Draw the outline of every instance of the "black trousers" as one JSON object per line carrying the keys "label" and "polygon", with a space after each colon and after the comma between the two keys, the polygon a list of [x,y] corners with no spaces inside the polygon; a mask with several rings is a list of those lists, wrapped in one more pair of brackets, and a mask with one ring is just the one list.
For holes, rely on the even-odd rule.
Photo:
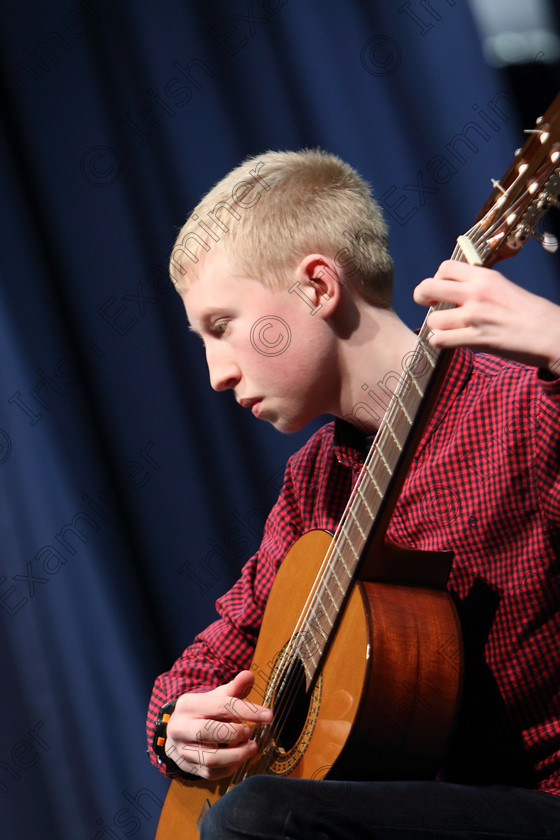
{"label": "black trousers", "polygon": [[545,793],[507,786],[469,786],[436,782],[347,782],[302,780],[267,776],[253,776],[235,787],[211,808],[202,825],[201,840],[307,840],[467,840],[560,840],[560,797]]}

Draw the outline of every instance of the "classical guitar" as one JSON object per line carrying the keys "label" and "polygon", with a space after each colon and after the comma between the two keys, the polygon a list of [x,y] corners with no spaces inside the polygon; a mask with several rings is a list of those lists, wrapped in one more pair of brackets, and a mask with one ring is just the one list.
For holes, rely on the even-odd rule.
{"label": "classical guitar", "polygon": [[[386,538],[387,527],[413,455],[451,361],[451,351],[438,351],[430,346],[425,322],[335,533],[311,531],[299,539],[283,560],[270,594],[252,664],[256,682],[246,701],[274,708],[273,724],[255,726],[251,735],[259,745],[259,754],[230,777],[219,781],[173,779],[160,818],[156,840],[197,839],[199,822],[209,807],[232,786],[247,777],[258,773],[314,779],[426,779],[435,777],[454,722],[461,690],[462,649],[458,619],[446,585],[452,561],[452,552],[419,552],[392,545]],[[535,235],[552,251],[552,238],[535,233],[536,226],[560,193],[560,94],[529,134],[528,139],[484,205],[473,227],[458,239],[452,258],[488,267],[518,252],[530,236]]]}

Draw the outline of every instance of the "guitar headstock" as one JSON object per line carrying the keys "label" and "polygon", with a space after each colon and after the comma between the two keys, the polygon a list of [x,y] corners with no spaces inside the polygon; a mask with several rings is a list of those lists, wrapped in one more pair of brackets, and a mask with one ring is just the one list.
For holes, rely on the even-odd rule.
{"label": "guitar headstock", "polygon": [[[534,128],[527,131],[529,137],[523,147],[516,152],[513,162],[499,181],[493,181],[494,189],[478,215],[475,225],[462,239],[467,238],[474,248],[481,264],[490,266],[502,259],[515,255],[531,236],[536,235],[536,227],[551,206],[560,206],[557,200],[560,193],[560,93],[542,116],[537,120]],[[556,251],[554,238],[545,234],[540,240],[547,250]]]}

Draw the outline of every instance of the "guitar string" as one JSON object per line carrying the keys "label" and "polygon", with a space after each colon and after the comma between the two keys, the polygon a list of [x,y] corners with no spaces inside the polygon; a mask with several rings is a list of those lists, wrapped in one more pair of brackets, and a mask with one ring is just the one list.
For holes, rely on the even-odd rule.
{"label": "guitar string", "polygon": [[[290,674],[286,675],[286,663],[293,664],[294,658],[298,653],[297,637],[305,623],[309,624],[310,618],[316,611],[317,604],[322,605],[321,592],[324,588],[326,573],[334,574],[331,561],[336,547],[336,533],[327,552],[313,586],[298,620],[294,631],[285,648],[285,652],[280,662],[276,667],[267,688],[268,699],[278,693],[278,683],[290,679]],[[258,740],[269,742],[275,738],[285,725],[286,719],[292,710],[299,687],[294,685],[292,691],[285,689],[282,698],[282,712],[268,728],[261,725],[261,731],[267,732],[268,736]],[[379,449],[391,438],[395,438],[392,428],[387,429],[398,410],[402,411],[398,401],[392,400],[385,419],[375,442],[376,446],[370,449],[371,458],[365,459],[364,468],[380,457]],[[347,541],[351,543],[346,525],[350,514],[356,519],[352,511],[355,506],[364,506],[363,502],[359,497],[359,492],[354,492],[351,497],[341,520],[339,527]],[[421,330],[415,351],[426,357],[427,352],[422,345],[424,337]],[[253,762],[253,771],[258,769],[254,764],[269,765],[275,756],[266,756],[266,761]],[[351,576],[348,583],[348,591],[352,584]],[[456,258],[458,247],[451,258]],[[248,768],[242,766],[241,773]],[[258,732],[255,741],[260,736]],[[312,639],[314,634],[311,629]],[[266,748],[270,743],[265,743]]]}
{"label": "guitar string", "polygon": [[[286,664],[298,653],[297,635],[303,625],[309,622],[309,616],[316,611],[317,604],[322,604],[322,592],[325,588],[325,577],[328,575],[338,580],[337,576],[333,569],[331,560],[337,546],[334,539],[333,543],[324,560],[303,610],[297,623],[294,633],[286,646],[285,654],[275,669],[274,679],[269,684],[270,693],[276,694],[278,690],[277,685],[285,675]],[[298,689],[297,684],[290,693],[288,689],[283,696],[283,714],[277,717],[270,733],[272,737],[283,728],[287,716],[293,708],[294,696]],[[388,437],[384,429],[378,440],[377,451],[373,450],[368,466],[372,463],[374,456],[379,457],[379,451]],[[348,522],[349,516],[344,515],[341,521],[341,533],[351,545],[352,540],[349,535]],[[364,506],[357,491],[351,498],[345,515],[358,505]],[[393,416],[400,407],[397,402],[389,414]],[[348,588],[349,590],[353,576],[349,575]],[[420,346],[422,355],[426,353],[425,349]],[[359,517],[353,516],[358,521]],[[395,436],[391,431],[391,437]]]}
{"label": "guitar string", "polygon": [[[489,233],[493,230],[497,230],[498,226],[502,223],[502,220],[498,217],[493,225],[491,225],[487,232],[483,235],[480,236],[480,240],[477,244],[485,245],[487,250],[489,250],[488,242],[490,239]],[[481,223],[485,221],[487,217],[495,211],[499,205],[495,202],[489,209],[486,214],[477,226],[473,227],[470,231],[465,234],[465,237],[473,237],[474,232],[479,230],[482,231]],[[313,589],[315,590],[313,596],[311,600],[311,607],[317,602],[317,595],[321,589],[321,580],[317,581],[320,575],[318,575],[315,581]],[[304,625],[305,620],[309,620],[308,617],[310,610],[308,607],[307,610],[304,608],[303,612],[300,614],[300,618],[298,621],[298,625]],[[273,679],[267,688],[267,691],[269,698],[272,692],[271,691],[271,683],[274,681],[278,682],[278,675],[282,671],[279,669],[277,669]],[[423,335],[424,329],[424,325],[420,332],[417,347],[421,344],[422,340],[426,341]],[[324,561],[322,565],[324,566],[329,562],[329,557],[331,553],[330,546]],[[515,184],[518,179],[516,177],[507,189],[507,191],[502,189],[503,194],[509,191]],[[459,258],[464,260],[464,255],[461,250],[461,252],[456,258],[455,252],[451,258],[455,259]],[[539,198],[543,188],[544,184],[543,184],[535,197],[533,204]],[[383,441],[383,435],[379,435],[378,447]],[[430,311],[436,310],[445,307],[441,306],[434,306]],[[296,634],[295,631],[290,641],[290,645],[286,645],[289,647]],[[268,728],[261,724],[261,730],[267,730]],[[348,539],[347,535],[346,530],[343,530],[343,535]],[[245,765],[241,766],[246,766],[250,763],[245,761]],[[552,172],[558,174],[558,171],[557,169]],[[392,404],[389,408],[389,410],[393,409]],[[377,446],[375,450],[378,454],[378,450]],[[366,504],[368,511],[370,507]],[[369,511],[372,521],[371,511]],[[552,160],[553,164],[556,161]],[[284,662],[286,658],[284,655]],[[347,510],[343,513],[346,514]],[[337,536],[335,532],[335,537]],[[268,760],[268,765],[270,762]],[[387,437],[385,434],[385,438]],[[334,538],[333,543],[334,545]],[[379,456],[378,459],[379,462]],[[365,462],[364,465],[365,468]]]}
{"label": "guitar string", "polygon": [[[487,231],[483,232],[480,222],[464,235],[475,242],[475,250],[482,245],[485,246],[487,253],[489,250],[487,243],[489,239],[489,234],[498,229],[498,228],[502,223],[502,219],[498,214],[498,216],[494,223],[490,225]],[[313,595],[310,607],[305,606],[296,625],[296,629],[306,621],[309,622],[309,614],[312,608],[320,599],[318,596],[321,590],[321,585],[323,581],[317,579],[320,577],[320,573],[316,579],[314,585],[312,588]],[[382,427],[382,433],[379,437],[379,441],[376,436],[376,446],[375,450],[379,460],[381,444],[387,439],[387,435],[389,432],[394,439],[395,437],[392,428],[389,424]],[[371,512],[362,493],[353,494],[353,497],[350,501],[352,502],[354,507],[361,504],[366,506],[370,515],[370,519],[372,519]],[[465,261],[465,256],[461,248],[456,246],[453,254],[451,258]],[[387,413],[388,415],[395,412],[396,408],[396,401],[393,401]],[[323,566],[327,563],[328,572],[333,570],[328,567],[327,560],[330,564],[330,559],[329,554],[334,553],[329,550],[327,553]],[[494,213],[498,206],[496,203],[491,206],[485,217]],[[433,311],[444,308],[448,308],[454,304],[448,305],[443,304],[432,307]],[[424,324],[419,335],[419,340],[417,346],[425,339],[422,334],[424,331]],[[343,525],[342,532],[346,539],[350,542],[346,529],[346,524]],[[284,705],[288,707],[285,711],[284,718],[293,704],[291,702]],[[291,642],[294,638],[296,634],[295,630],[287,647],[289,648]],[[518,179],[516,177],[508,189],[508,192]],[[344,520],[346,520],[346,514],[348,510],[348,506],[343,515]],[[281,673],[281,668],[277,668],[276,674]],[[358,526],[359,524],[357,517],[354,517]],[[357,501],[358,494],[361,498],[361,501]],[[335,578],[339,584],[338,579],[335,574]],[[388,433],[386,432],[387,426],[389,431]],[[293,656],[293,652],[291,652],[290,656]],[[352,584],[350,579],[349,586]],[[385,438],[383,438],[383,433],[385,434]],[[364,468],[366,467],[366,463],[364,463]],[[335,541],[333,537],[333,545]],[[327,586],[327,591],[330,593]],[[284,662],[286,658],[284,655]],[[360,526],[360,531],[362,530]]]}
{"label": "guitar string", "polygon": [[[285,702],[284,711],[284,719],[291,709],[293,701],[291,698],[290,701]],[[317,595],[320,589],[320,580],[319,583],[315,588],[314,596],[312,600],[312,604],[317,602]],[[304,613],[300,616],[300,620],[298,621],[298,625],[306,620],[307,616],[304,609]],[[282,727],[283,723],[282,719],[281,719],[275,723],[277,723],[275,729],[279,729]],[[276,673],[281,673],[283,668],[278,668]],[[453,258],[458,258],[459,254],[454,253]],[[393,414],[395,411],[397,406],[393,406]],[[298,690],[297,685],[294,689],[294,692]],[[422,336],[419,336],[419,341],[422,341]],[[293,651],[290,651],[290,656],[293,656]],[[393,438],[392,430],[389,430]],[[270,759],[266,763],[270,764]],[[284,662],[282,666],[286,663]],[[331,569],[328,571],[332,571]],[[353,500],[356,501],[356,499]],[[290,647],[290,645],[287,646]]]}
{"label": "guitar string", "polygon": [[[279,666],[276,667],[274,676],[277,677],[269,683],[269,693],[276,694],[278,690],[274,685],[279,679],[290,680],[290,674],[285,674],[286,661],[290,661],[290,665],[292,665],[294,656],[298,653],[297,648],[292,644],[301,626],[309,622],[309,616],[314,610],[318,602],[322,605],[322,601],[320,593],[325,589],[325,572],[323,569],[323,575],[319,574],[316,579],[308,600],[310,605],[304,608],[299,618],[294,632],[286,647],[286,653],[282,658]],[[287,717],[293,708],[293,704],[295,701],[295,695],[300,686],[294,685],[290,696],[286,699],[284,693],[282,710],[283,714],[276,718],[275,723],[270,726],[268,741],[274,739],[274,735],[281,731],[285,723]],[[395,437],[388,417],[389,422],[384,424],[382,428],[382,433],[379,438],[376,454],[379,458],[379,451],[382,444],[388,439],[389,435],[393,438]],[[338,581],[338,579],[332,568],[329,555],[335,552],[328,552],[322,565],[332,577],[333,572],[335,577]],[[363,507],[363,501],[358,498],[360,494],[356,492],[351,500],[354,504],[348,508],[356,506],[356,502]],[[400,409],[398,402],[393,402],[387,415],[394,415],[396,411]],[[343,525],[342,532],[346,538],[351,542],[346,528]],[[456,248],[452,258],[456,258],[458,256]],[[420,334],[419,339],[420,347],[423,338]],[[427,353],[422,347],[422,351],[425,355]],[[349,584],[349,589],[352,581],[350,577]],[[313,637],[313,630],[310,635]],[[389,425],[388,433],[386,430]],[[268,762],[272,759],[272,755]]]}
{"label": "guitar string", "polygon": [[[317,603],[322,606],[321,593],[324,588],[325,578],[328,573],[333,573],[332,564],[332,556],[337,549],[335,533],[297,622],[293,633],[285,647],[280,663],[276,665],[266,690],[265,701],[273,699],[279,692],[278,684],[291,678],[286,673],[286,664],[292,665],[299,653],[296,639],[302,628],[316,612]],[[265,740],[265,748],[277,737],[293,707],[298,686],[294,686],[286,699],[286,694],[282,695],[282,714],[270,725],[260,725],[255,740],[264,734],[260,741]],[[375,458],[379,461],[379,450],[394,434],[391,427],[387,431],[387,424],[398,410],[402,410],[399,400],[393,399],[399,393],[397,388],[377,436],[364,463],[364,470],[374,464]],[[342,533],[347,542],[351,542],[347,532],[347,522],[351,515],[355,518],[351,508],[367,506],[369,518],[373,520],[368,507],[359,491],[353,492],[342,516],[337,530]],[[476,225],[464,235],[470,239],[476,250],[487,241],[489,233],[497,229],[502,220],[498,218],[485,233],[481,232],[480,224]],[[430,313],[451,306],[447,304],[439,304],[432,307],[420,331],[415,351],[421,348],[420,352],[427,356],[427,351],[421,346],[426,340],[426,322]],[[253,761],[245,762],[238,771],[239,775],[258,764],[269,767],[274,758],[272,749],[265,761],[257,762]],[[457,244],[451,258],[464,261],[466,256]],[[495,211],[495,204],[489,211]],[[436,356],[436,363],[439,356],[439,349]],[[352,586],[351,578],[347,588]],[[373,451],[375,456],[369,458]],[[360,478],[355,489],[359,487]]]}

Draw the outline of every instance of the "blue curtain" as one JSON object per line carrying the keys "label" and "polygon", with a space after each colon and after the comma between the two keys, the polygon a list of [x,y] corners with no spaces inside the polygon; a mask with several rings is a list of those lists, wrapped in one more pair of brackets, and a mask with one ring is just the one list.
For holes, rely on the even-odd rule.
{"label": "blue curtain", "polygon": [[[167,277],[167,259],[176,232],[199,197],[243,157],[266,150],[320,146],[342,156],[372,182],[389,220],[397,269],[396,308],[410,326],[420,325],[424,313],[410,300],[413,286],[452,252],[456,236],[466,230],[522,140],[514,96],[505,79],[484,64],[467,4],[445,0],[400,2],[293,0],[184,1],[128,0],[21,0],[5,14],[1,32],[2,138],[2,195],[0,317],[0,427],[2,687],[0,786],[3,837],[70,839],[152,837],[168,783],[147,763],[144,732],[145,711],[154,677],[169,666],[198,629],[213,619],[214,599],[235,580],[241,565],[258,544],[263,522],[280,486],[285,460],[311,433],[283,437],[239,408],[231,397],[210,390],[200,346],[188,333],[181,304]],[[512,280],[559,301],[558,262],[532,243],[503,269]]]}

